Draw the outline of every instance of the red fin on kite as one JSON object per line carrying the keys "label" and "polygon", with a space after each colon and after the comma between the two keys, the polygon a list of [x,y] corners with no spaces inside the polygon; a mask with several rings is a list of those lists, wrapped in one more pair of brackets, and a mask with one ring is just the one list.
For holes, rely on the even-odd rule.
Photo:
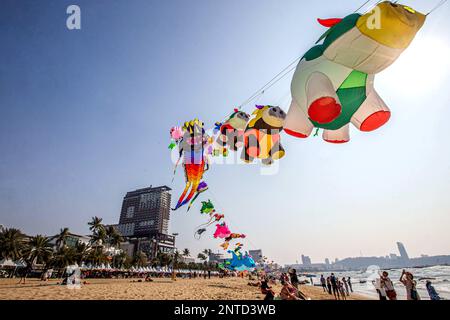
{"label": "red fin on kite", "polygon": [[334,26],[342,21],[342,19],[338,18],[324,19],[320,19],[320,18],[316,20],[322,25],[322,26],[330,28]]}

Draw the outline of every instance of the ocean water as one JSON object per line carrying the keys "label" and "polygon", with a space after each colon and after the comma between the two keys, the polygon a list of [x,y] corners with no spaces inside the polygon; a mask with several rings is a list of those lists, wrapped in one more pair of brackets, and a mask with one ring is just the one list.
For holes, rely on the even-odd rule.
{"label": "ocean water", "polygon": [[[381,270],[375,266],[373,266],[366,269],[368,270],[342,272],[334,272],[334,274],[340,278],[344,277],[351,277],[352,284],[354,292],[369,297],[378,299],[378,295],[372,283],[373,280],[379,277],[379,272],[383,271],[387,271],[391,280],[394,284],[397,294],[399,300],[406,300],[406,290],[404,286],[399,280],[403,269],[397,269]],[[414,275],[414,278],[417,282],[417,287],[419,295],[422,300],[429,300],[429,296],[425,286],[427,280],[430,280],[440,297],[447,300],[450,300],[450,266],[433,266],[435,267],[417,268],[411,268],[405,269]],[[330,272],[311,273],[318,277],[313,278],[314,284],[320,284],[320,275],[322,274],[326,277],[330,275]],[[366,281],[365,283],[361,283],[361,281]]]}

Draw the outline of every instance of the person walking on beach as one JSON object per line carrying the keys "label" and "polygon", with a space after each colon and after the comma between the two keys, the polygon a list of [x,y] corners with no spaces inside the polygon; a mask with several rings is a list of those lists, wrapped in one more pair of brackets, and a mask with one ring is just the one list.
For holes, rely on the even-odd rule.
{"label": "person walking on beach", "polygon": [[27,263],[27,264],[23,269],[22,267],[21,274],[20,272],[21,277],[18,284],[22,284],[22,280],[23,280],[23,284],[26,284],[26,279],[31,272],[32,271],[32,267],[31,263]]}
{"label": "person walking on beach", "polygon": [[393,283],[389,277],[388,274],[389,276],[388,272],[384,271],[381,276],[380,278],[380,282],[382,289],[383,287],[389,300],[397,300],[397,296]]}
{"label": "person walking on beach", "polygon": [[354,293],[353,292],[353,291],[351,279],[352,278],[348,277],[347,282],[350,289],[350,292]]}
{"label": "person walking on beach", "polygon": [[403,271],[400,278],[400,282],[405,286],[407,295],[407,300],[420,300],[420,297],[417,291],[416,287],[417,283],[414,279],[414,277],[411,273],[404,270]]}
{"label": "person walking on beach", "polygon": [[330,277],[326,277],[328,278],[326,279],[328,292],[331,296],[332,293],[332,288],[331,281]]}
{"label": "person walking on beach", "polygon": [[436,291],[434,287],[431,282],[431,281],[428,280],[426,283],[427,292],[428,292],[431,301],[432,300],[441,300],[440,296],[439,295]]}
{"label": "person walking on beach", "polygon": [[322,274],[320,280],[324,293],[325,292],[327,292],[327,284],[326,280]]}

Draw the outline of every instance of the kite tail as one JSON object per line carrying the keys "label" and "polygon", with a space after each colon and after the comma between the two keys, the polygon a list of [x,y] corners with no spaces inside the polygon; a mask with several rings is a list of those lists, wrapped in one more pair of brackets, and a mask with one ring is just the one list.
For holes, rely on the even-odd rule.
{"label": "kite tail", "polygon": [[207,222],[198,226],[197,228],[196,226],[196,230],[197,230],[204,227],[206,228],[210,226],[214,223],[214,218],[215,217],[211,216],[210,220]]}
{"label": "kite tail", "polygon": [[208,190],[208,185],[204,182],[200,182],[196,190],[197,191],[193,199],[190,202],[187,211],[189,211],[195,201],[199,196],[201,194],[207,190]]}
{"label": "kite tail", "polygon": [[202,192],[196,192],[195,196],[194,197],[190,202],[187,210],[188,212],[191,208],[191,207],[200,194]]}
{"label": "kite tail", "polygon": [[198,186],[200,183],[200,181],[197,181],[193,183],[192,187],[190,192],[186,198],[181,204],[180,207],[185,205],[190,202],[193,198],[197,191]]}
{"label": "kite tail", "polygon": [[178,201],[176,207],[172,209],[174,211],[180,208],[184,203],[183,199],[184,199],[187,193],[187,192],[191,186],[192,183],[189,180],[186,184],[185,188]]}

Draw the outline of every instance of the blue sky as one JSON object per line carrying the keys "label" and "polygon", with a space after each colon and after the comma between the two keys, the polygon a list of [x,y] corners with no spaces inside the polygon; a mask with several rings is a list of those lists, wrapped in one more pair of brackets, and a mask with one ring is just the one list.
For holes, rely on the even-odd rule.
{"label": "blue sky", "polygon": [[[325,30],[316,22],[315,18],[344,17],[365,1],[347,1],[338,5],[333,1],[256,0],[128,1],[21,1],[3,0],[0,4],[0,151],[0,224],[22,228],[25,232],[53,234],[65,225],[78,234],[87,232],[86,222],[95,214],[111,224],[118,221],[122,198],[127,191],[146,186],[166,184],[174,188],[173,198],[177,198],[184,184],[181,170],[172,185],[172,165],[167,147],[169,128],[197,116],[210,125],[222,119],[263,84],[311,46]],[[431,16],[411,47],[396,64],[376,78],[376,88],[393,112],[391,121],[377,132],[362,133],[352,128],[350,144],[337,146],[324,143],[319,137],[301,141],[283,134],[282,141],[287,152],[276,175],[261,175],[259,166],[217,165],[205,176],[211,191],[203,196],[216,202],[228,219],[233,230],[248,234],[247,248],[263,248],[264,254],[281,263],[295,262],[303,252],[315,261],[361,255],[383,255],[395,251],[395,241],[403,241],[412,256],[426,254],[449,254],[450,200],[449,196],[450,160],[448,129],[450,92],[449,71],[450,36],[447,22],[450,6],[446,5]],[[193,237],[194,227],[202,223],[202,217],[193,209],[188,215],[183,211],[172,213],[171,231],[180,233],[179,242],[193,252],[205,248],[220,249],[210,235],[197,242]],[[258,103],[278,104],[287,110],[289,103],[289,76],[259,98]],[[82,29],[71,31],[66,28],[66,7],[75,3],[81,7]],[[406,3],[426,13],[435,3],[416,0]]]}

